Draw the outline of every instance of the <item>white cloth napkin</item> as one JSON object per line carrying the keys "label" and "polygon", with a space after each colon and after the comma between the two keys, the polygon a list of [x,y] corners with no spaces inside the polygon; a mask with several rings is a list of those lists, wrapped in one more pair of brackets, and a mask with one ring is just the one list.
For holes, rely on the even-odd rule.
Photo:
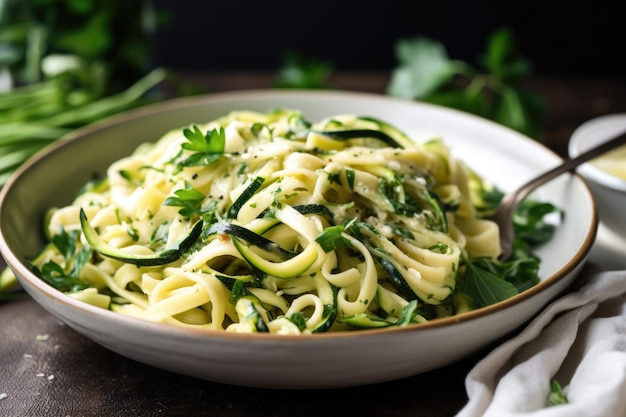
{"label": "white cloth napkin", "polygon": [[[581,272],[581,287],[567,294],[553,302],[525,328],[518,334],[497,347],[475,366],[466,377],[466,388],[469,400],[466,405],[456,416],[461,417],[626,417],[626,271],[599,271],[591,265]],[[568,400],[566,404],[547,406],[547,400],[552,388],[553,380],[558,382]]]}

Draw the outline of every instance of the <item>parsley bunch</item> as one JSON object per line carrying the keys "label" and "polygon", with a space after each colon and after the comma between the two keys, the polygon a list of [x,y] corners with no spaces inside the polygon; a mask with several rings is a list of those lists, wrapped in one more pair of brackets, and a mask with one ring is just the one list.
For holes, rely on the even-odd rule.
{"label": "parsley bunch", "polygon": [[524,88],[523,82],[531,73],[532,67],[530,62],[518,53],[512,32],[506,28],[501,28],[493,33],[488,39],[485,53],[479,57],[477,65],[450,58],[443,44],[437,41],[423,37],[401,39],[397,41],[395,51],[399,64],[393,71],[387,90],[388,95],[414,100],[418,100],[454,108],[492,120],[534,138],[539,138],[544,110],[544,104],[540,96]]}
{"label": "parsley bunch", "polygon": [[274,81],[274,88],[297,89],[321,89],[328,88],[329,79],[333,69],[333,64],[329,61],[324,61],[312,56],[307,56],[291,49],[283,54],[283,62]]}

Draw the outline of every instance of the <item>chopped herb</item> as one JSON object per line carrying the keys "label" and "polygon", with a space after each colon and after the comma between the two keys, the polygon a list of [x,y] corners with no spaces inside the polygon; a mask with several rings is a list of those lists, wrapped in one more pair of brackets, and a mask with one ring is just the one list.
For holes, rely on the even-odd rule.
{"label": "chopped herb", "polygon": [[139,235],[137,229],[130,227],[128,227],[127,230],[128,235],[130,236],[133,241],[137,242],[139,239]]}
{"label": "chopped herb", "polygon": [[431,252],[435,252],[438,253],[443,254],[447,253],[450,248],[448,244],[440,243],[433,245],[428,248]]}
{"label": "chopped herb", "polygon": [[273,196],[274,194],[274,199],[272,203],[272,207],[279,208],[279,210],[282,206],[282,202],[280,200],[280,193],[282,192],[282,188],[280,187],[279,187],[273,191],[272,192]]}
{"label": "chopped herb", "polygon": [[341,179],[339,173],[329,173],[331,172],[327,173],[330,185],[331,184],[335,183],[341,185],[342,185]]}
{"label": "chopped herb", "polygon": [[149,246],[154,248],[156,245],[165,243],[167,240],[167,236],[169,229],[169,222],[165,221],[158,226],[153,232],[150,239]]}
{"label": "chopped herb", "polygon": [[304,331],[306,328],[306,318],[305,318],[303,313],[301,312],[296,312],[291,314],[287,317],[289,321],[290,321],[295,324],[300,331]]}
{"label": "chopped herb", "polygon": [[393,234],[406,238],[410,239],[414,239],[414,236],[412,232],[405,227],[394,224],[390,224],[388,225],[391,229]]}
{"label": "chopped herb", "polygon": [[568,397],[564,394],[560,385],[557,381],[552,381],[552,390],[548,396],[547,405],[550,406],[565,404],[569,403]]}
{"label": "chopped herb", "polygon": [[246,163],[242,163],[239,167],[236,175],[239,176],[243,175],[247,170],[248,168],[248,164]]}
{"label": "chopped herb", "polygon": [[205,225],[208,226],[214,223],[218,220],[218,216],[216,212],[219,202],[216,200],[212,200],[205,202],[201,208],[200,213],[201,218]]}

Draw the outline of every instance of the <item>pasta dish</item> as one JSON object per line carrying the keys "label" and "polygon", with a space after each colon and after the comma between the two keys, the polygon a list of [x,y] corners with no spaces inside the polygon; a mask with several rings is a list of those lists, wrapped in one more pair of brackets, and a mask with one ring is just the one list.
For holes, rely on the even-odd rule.
{"label": "pasta dish", "polygon": [[[158,322],[223,331],[294,334],[367,329],[420,323],[482,307],[486,302],[473,293],[479,277],[498,275],[499,234],[497,225],[483,216],[491,206],[487,198],[494,189],[461,160],[454,157],[441,137],[418,143],[394,126],[375,118],[343,114],[310,123],[299,110],[277,109],[265,113],[239,110],[204,124],[196,124],[172,130],[158,140],[140,145],[133,154],[111,164],[102,179],[88,183],[70,205],[51,209],[45,220],[49,243],[32,264],[40,277],[73,297],[116,312]],[[521,289],[512,280],[498,276],[494,289],[512,296]]]}

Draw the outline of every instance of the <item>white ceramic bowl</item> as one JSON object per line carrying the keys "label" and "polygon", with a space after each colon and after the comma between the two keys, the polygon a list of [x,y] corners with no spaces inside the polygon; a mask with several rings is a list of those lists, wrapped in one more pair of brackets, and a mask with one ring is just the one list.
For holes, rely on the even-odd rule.
{"label": "white ceramic bowl", "polygon": [[[611,231],[626,240],[626,217],[623,212],[626,207],[626,179],[613,175],[603,170],[593,163],[589,162],[578,167],[577,171],[589,185],[595,199],[600,221]],[[593,146],[603,142],[612,137],[626,130],[626,113],[606,115],[592,119],[578,127],[574,132],[568,145],[568,154],[573,158]],[[626,157],[623,162],[626,167]]]}
{"label": "white ceramic bowl", "polygon": [[116,160],[130,153],[142,141],[158,138],[170,128],[212,120],[233,110],[243,109],[265,111],[277,107],[301,109],[310,121],[341,113],[352,113],[377,117],[396,125],[414,137],[441,135],[455,154],[465,160],[481,174],[505,190],[509,190],[559,162],[561,158],[538,143],[509,129],[477,117],[445,108],[370,94],[323,91],[291,91],[269,90],[227,93],[180,99],[137,110],[77,131],[27,162],[0,192],[0,250],[22,285],[35,300],[74,329],[103,346],[124,356],[163,369],[213,381],[244,386],[293,389],[346,387],[393,380],[431,370],[462,359],[499,340],[524,324],[572,284],[587,257],[597,229],[596,211],[588,188],[577,175],[564,175],[538,190],[538,197],[564,208],[567,214],[552,241],[540,249],[542,281],[534,287],[506,301],[458,316],[406,327],[354,332],[292,336],[264,334],[241,334],[201,331],[145,321],[88,305],[55,290],[31,273],[24,261],[34,257],[42,247],[40,232],[42,215],[49,206],[69,203],[83,184]]}

